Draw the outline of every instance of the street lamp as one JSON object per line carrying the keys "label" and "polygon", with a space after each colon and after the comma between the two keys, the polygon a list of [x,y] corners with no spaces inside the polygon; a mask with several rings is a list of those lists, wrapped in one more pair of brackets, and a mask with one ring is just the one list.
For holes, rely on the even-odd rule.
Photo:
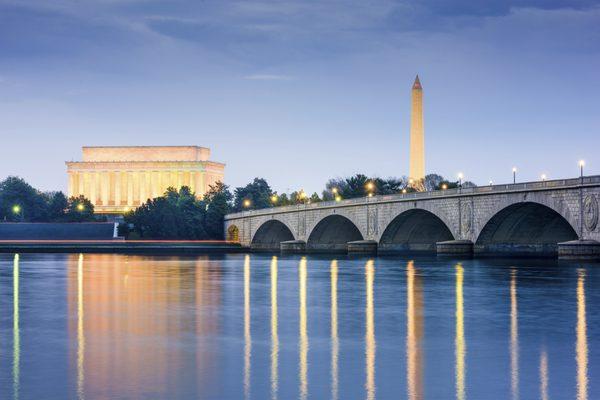
{"label": "street lamp", "polygon": [[517,183],[516,182],[516,176],[517,168],[515,167],[512,168],[513,178],[513,184]]}
{"label": "street lamp", "polygon": [[278,200],[278,196],[275,194],[274,193],[271,197],[271,202],[274,204],[276,204]]}
{"label": "street lamp", "polygon": [[249,208],[251,205],[251,201],[248,199],[244,199],[243,203],[243,207],[245,208]]}
{"label": "street lamp", "polygon": [[493,181],[491,179],[489,182],[489,186],[492,186],[493,185]]}
{"label": "street lamp", "polygon": [[340,202],[342,199],[340,195],[336,195],[335,197],[335,201],[338,202]]}
{"label": "street lamp", "polygon": [[541,174],[541,180],[544,181],[547,179],[547,178],[546,174]]}
{"label": "street lamp", "polygon": [[20,205],[16,204],[14,206],[13,204],[12,211],[14,215],[19,217],[22,222],[23,219],[22,208]]}
{"label": "street lamp", "polygon": [[459,187],[462,187],[462,180],[464,176],[462,172],[460,173],[458,173],[459,185]]}
{"label": "street lamp", "polygon": [[83,204],[82,203],[78,203],[76,207],[79,212],[84,211],[85,208]]}
{"label": "street lamp", "polygon": [[443,184],[442,184],[441,188],[442,190],[446,190],[448,187],[446,183],[445,183]]}
{"label": "street lamp", "polygon": [[580,178],[583,179],[583,169],[585,165],[585,161],[584,160],[580,160],[579,162],[580,170]]}

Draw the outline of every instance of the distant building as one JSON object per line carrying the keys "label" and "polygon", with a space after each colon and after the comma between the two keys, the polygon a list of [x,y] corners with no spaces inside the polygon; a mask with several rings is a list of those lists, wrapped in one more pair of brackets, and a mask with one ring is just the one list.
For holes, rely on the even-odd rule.
{"label": "distant building", "polygon": [[66,162],[68,178],[68,196],[83,195],[91,201],[97,213],[122,213],[140,205],[148,199],[160,196],[170,187],[179,188],[183,186],[189,186],[199,199],[206,193],[210,186],[219,181],[223,181],[225,164],[209,161],[210,149],[197,146],[107,146],[103,147],[82,147],[82,161]]}
{"label": "distant building", "polygon": [[411,126],[410,127],[410,143],[409,178],[415,182],[419,181],[425,177],[425,150],[424,135],[423,112],[423,90],[418,75],[417,75],[412,88]]}

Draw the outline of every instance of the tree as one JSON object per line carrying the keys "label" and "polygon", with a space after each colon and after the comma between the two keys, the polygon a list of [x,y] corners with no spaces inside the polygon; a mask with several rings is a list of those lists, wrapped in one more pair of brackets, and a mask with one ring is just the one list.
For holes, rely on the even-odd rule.
{"label": "tree", "polygon": [[51,192],[46,194],[47,198],[47,212],[49,221],[58,222],[65,220],[65,215],[69,206],[68,198],[62,192],[58,191],[59,192]]}
{"label": "tree", "polygon": [[32,222],[47,221],[48,216],[46,199],[40,192],[27,183],[21,178],[10,176],[0,183],[0,220],[9,221],[34,221]]}
{"label": "tree", "polygon": [[204,197],[204,201],[206,205],[206,230],[209,238],[214,239],[224,239],[224,216],[230,212],[231,208],[230,204],[233,197],[227,185],[226,185],[221,182],[217,182],[214,186],[210,184],[209,190]]}
{"label": "tree", "polygon": [[436,174],[432,173],[425,176],[423,184],[425,192],[426,191],[440,190],[442,184],[445,180],[443,176]]}
{"label": "tree", "polygon": [[391,177],[387,179],[377,178],[372,179],[375,186],[375,194],[383,195],[396,194],[401,192],[407,185],[407,180],[400,178],[401,179]]}
{"label": "tree", "polygon": [[[240,211],[244,209],[258,209],[272,207],[271,197],[273,192],[266,180],[261,178],[254,178],[253,182],[250,183],[244,187],[239,187],[234,190],[234,205],[233,207],[235,211]],[[244,206],[245,201],[249,202],[249,206]]]}
{"label": "tree", "polygon": [[141,238],[164,239],[178,239],[199,240],[208,238],[206,227],[206,207],[204,202],[197,200],[194,193],[186,186],[182,186],[179,191],[169,187],[163,196],[149,200],[132,212],[125,215],[125,221],[134,226],[134,230]]}
{"label": "tree", "polygon": [[95,220],[94,213],[94,207],[90,200],[86,198],[82,195],[76,197],[70,197],[68,200],[66,210],[64,214],[64,220],[67,222],[82,222],[93,221]]}
{"label": "tree", "polygon": [[291,201],[286,193],[282,193],[284,194],[279,195],[277,204],[280,206],[287,206],[292,204]]}

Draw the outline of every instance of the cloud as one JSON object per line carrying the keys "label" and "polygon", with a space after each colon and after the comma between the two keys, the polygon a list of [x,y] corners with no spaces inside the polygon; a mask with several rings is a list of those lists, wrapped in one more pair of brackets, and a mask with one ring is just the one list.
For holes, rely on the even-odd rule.
{"label": "cloud", "polygon": [[269,81],[288,81],[294,79],[292,76],[285,75],[269,74],[255,74],[251,75],[245,76],[242,78],[248,80]]}

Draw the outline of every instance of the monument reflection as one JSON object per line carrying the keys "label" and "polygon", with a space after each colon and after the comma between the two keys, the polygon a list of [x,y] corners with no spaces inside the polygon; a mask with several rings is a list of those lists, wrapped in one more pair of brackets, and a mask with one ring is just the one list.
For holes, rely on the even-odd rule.
{"label": "monument reflection", "polygon": [[407,380],[408,398],[411,400],[418,400],[423,399],[423,357],[421,343],[423,336],[423,298],[421,277],[417,274],[417,270],[413,261],[409,261],[406,270],[406,290],[407,296],[406,319],[407,323],[406,346]]}
{"label": "monument reflection", "polygon": [[[216,315],[202,310],[218,306],[220,301],[220,273],[218,268],[208,268],[205,259],[183,260],[176,257],[156,259],[139,256],[126,257],[115,255],[88,254],[71,256],[69,264],[72,268],[68,275],[68,309],[75,319],[69,319],[70,342],[76,344],[69,359],[73,361],[76,374],[75,386],[78,398],[112,398],[118,393],[151,393],[156,394],[177,393],[177,371],[195,370],[197,378],[197,390],[200,394],[203,386],[211,377],[211,366],[215,351],[202,343],[206,336],[218,333],[219,325]],[[167,339],[182,340],[188,335],[196,340],[189,345],[197,350],[191,354],[181,346],[169,346]],[[186,290],[190,284],[193,290]]]}

